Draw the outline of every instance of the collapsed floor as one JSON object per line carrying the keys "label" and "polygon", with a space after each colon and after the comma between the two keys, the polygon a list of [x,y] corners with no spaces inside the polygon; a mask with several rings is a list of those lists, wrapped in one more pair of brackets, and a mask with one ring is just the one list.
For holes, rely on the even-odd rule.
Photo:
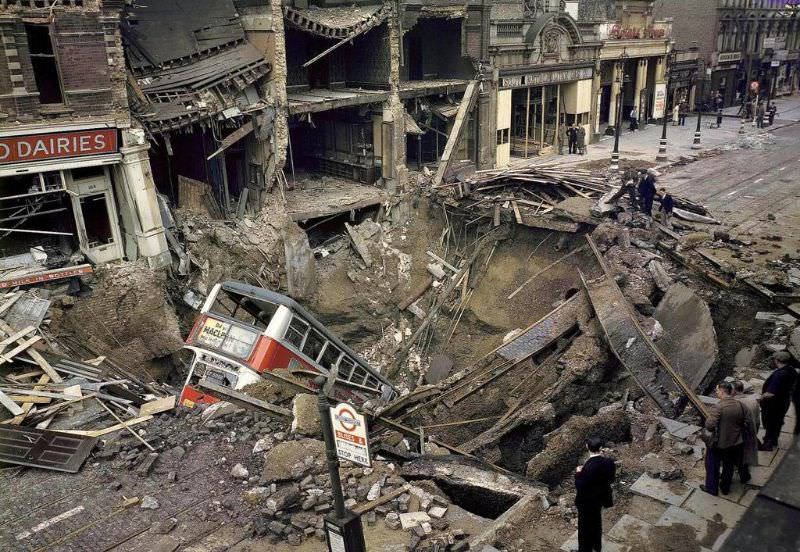
{"label": "collapsed floor", "polygon": [[[98,379],[110,378],[114,366],[150,387],[137,390],[149,399],[178,394],[185,368],[179,350],[200,303],[215,282],[231,278],[282,291],[298,283],[287,257],[315,265],[302,302],[381,372],[390,376],[404,395],[395,403],[372,413],[374,468],[343,468],[348,506],[363,510],[370,550],[402,542],[417,550],[464,550],[489,545],[509,551],[557,550],[575,527],[573,471],[582,458],[584,437],[600,433],[620,464],[617,505],[608,513],[614,522],[643,500],[629,488],[644,475],[676,485],[698,476],[703,457],[695,436],[679,439],[660,415],[697,425],[699,417],[673,379],[614,348],[616,336],[639,327],[635,339],[654,342],[690,389],[699,394],[727,375],[758,382],[768,351],[797,347],[796,319],[765,304],[793,294],[792,270],[800,269],[797,257],[734,275],[699,246],[747,255],[747,244],[697,223],[679,222],[673,230],[650,224],[621,200],[611,219],[576,222],[578,232],[561,232],[518,223],[507,205],[501,221],[456,208],[439,193],[302,223],[305,233],[268,206],[260,216],[233,221],[213,220],[204,212],[177,211],[173,228],[178,241],[173,279],[131,263],[109,266],[76,285],[33,286],[23,294],[9,292],[3,303],[47,299],[49,309],[23,337],[41,335],[51,352],[81,362],[100,357]],[[224,406],[198,412],[172,408],[137,426],[138,438],[124,431],[106,433],[79,474],[64,475],[11,466],[3,469],[3,548],[127,550],[224,548],[247,550],[267,542],[275,549],[321,549],[322,518],[332,507],[313,398],[267,385],[248,392],[283,409],[285,417]],[[115,420],[88,400],[61,407],[50,429],[101,430]],[[9,356],[1,384],[36,387],[25,348]],[[597,299],[616,290],[624,296],[625,318],[607,320]],[[658,534],[646,549],[659,550],[666,534]],[[688,533],[685,550],[693,550],[694,533]],[[2,309],[7,322],[14,308]]]}

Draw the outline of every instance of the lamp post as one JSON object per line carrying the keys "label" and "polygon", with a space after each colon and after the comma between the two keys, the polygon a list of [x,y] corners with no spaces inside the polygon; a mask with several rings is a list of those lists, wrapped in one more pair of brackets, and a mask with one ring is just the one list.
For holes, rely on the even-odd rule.
{"label": "lamp post", "polygon": [[615,100],[617,102],[615,135],[614,148],[612,152],[610,170],[612,174],[619,173],[619,140],[621,128],[622,114],[622,101],[624,97],[624,87],[627,77],[625,74],[625,66],[628,56],[625,47],[619,58],[621,66],[621,73],[618,77],[618,81],[620,85],[620,89]]}
{"label": "lamp post", "polygon": [[665,69],[666,85],[666,89],[664,102],[662,134],[660,140],[658,153],[656,157],[657,162],[668,162],[667,149],[667,126],[670,91],[671,75],[671,70],[675,57],[675,52],[671,51],[667,57],[666,61],[667,65]]}
{"label": "lamp post", "polygon": [[[702,107],[697,104],[696,96],[697,92],[696,87],[695,89],[695,104],[697,112],[697,122],[696,129],[693,142],[691,149],[696,150],[702,149],[701,140],[702,109]],[[697,86],[697,81],[696,77],[693,79],[695,87]]]}

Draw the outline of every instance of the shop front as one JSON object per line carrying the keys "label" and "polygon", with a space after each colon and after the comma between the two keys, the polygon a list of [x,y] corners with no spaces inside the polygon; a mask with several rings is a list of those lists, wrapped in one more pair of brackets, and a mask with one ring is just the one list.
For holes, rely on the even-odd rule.
{"label": "shop front", "polygon": [[528,157],[552,153],[558,150],[558,137],[562,127],[574,124],[586,127],[587,135],[590,128],[591,93],[594,71],[592,63],[585,63],[580,66],[555,69],[530,70],[522,74],[501,74],[499,81],[497,126],[498,134],[497,167],[506,166],[511,157]]}
{"label": "shop front", "polygon": [[741,96],[745,89],[744,72],[739,70],[742,58],[741,52],[725,52],[717,54],[716,65],[711,76],[711,88],[710,93],[715,95],[718,91],[723,99],[723,106],[728,107],[736,105],[740,102]]}
{"label": "shop front", "polygon": [[[170,261],[151,178],[144,143],[120,145],[120,131],[115,127],[92,128],[73,127],[59,132],[25,133],[3,132],[0,136],[0,235],[3,239],[2,255],[11,255],[27,252],[31,247],[43,247],[67,256],[80,252],[92,263],[103,263],[123,258],[147,257],[152,266],[163,266]],[[120,220],[129,222],[122,228]]]}

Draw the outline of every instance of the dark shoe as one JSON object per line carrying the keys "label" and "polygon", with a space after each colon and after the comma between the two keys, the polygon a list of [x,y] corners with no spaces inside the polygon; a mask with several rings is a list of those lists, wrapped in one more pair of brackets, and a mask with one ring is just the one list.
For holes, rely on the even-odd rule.
{"label": "dark shoe", "polygon": [[721,487],[720,488],[720,493],[725,496],[729,494],[730,493],[730,489],[725,489]]}
{"label": "dark shoe", "polygon": [[700,485],[700,489],[704,492],[705,492],[713,496],[718,496],[718,493],[713,493],[709,491],[705,485]]}
{"label": "dark shoe", "polygon": [[741,483],[743,484],[747,484],[752,479],[750,475],[745,476],[747,477],[740,477]]}

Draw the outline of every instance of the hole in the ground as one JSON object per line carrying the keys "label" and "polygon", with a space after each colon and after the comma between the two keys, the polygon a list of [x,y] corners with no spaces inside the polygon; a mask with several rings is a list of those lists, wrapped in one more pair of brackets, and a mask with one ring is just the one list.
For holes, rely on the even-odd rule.
{"label": "hole in the ground", "polygon": [[463,486],[450,485],[442,482],[437,482],[439,488],[449,496],[451,502],[468,511],[483,518],[496,519],[515,504],[520,497],[488,492],[486,489],[480,489]]}
{"label": "hole in the ground", "polygon": [[344,224],[349,223],[352,225],[357,225],[367,219],[374,219],[379,207],[374,206],[358,210],[344,212],[325,217],[310,219],[305,222],[300,224],[301,228],[307,232],[311,249],[316,249],[334,241],[346,233]]}
{"label": "hole in the ground", "polygon": [[571,298],[579,292],[579,288],[571,288],[566,291],[564,295],[564,299],[567,300]]}

